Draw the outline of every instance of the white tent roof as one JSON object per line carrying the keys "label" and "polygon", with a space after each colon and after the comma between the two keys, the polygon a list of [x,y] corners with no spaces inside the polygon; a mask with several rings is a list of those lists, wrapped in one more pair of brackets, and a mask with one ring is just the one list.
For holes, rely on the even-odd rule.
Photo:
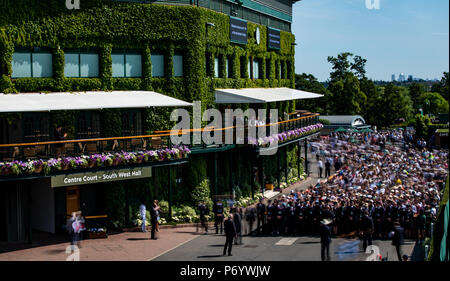
{"label": "white tent roof", "polygon": [[168,107],[191,106],[193,104],[151,91],[113,91],[109,92],[97,91],[89,92],[76,92],[32,93],[10,94],[0,94],[0,112],[31,112],[61,110],[90,110],[112,108],[136,108],[159,107]]}
{"label": "white tent roof", "polygon": [[291,100],[306,99],[318,98],[323,96],[323,95],[312,93],[294,89],[288,88],[247,88],[243,89],[215,89],[215,95],[216,103],[220,104],[237,103],[263,103],[283,101]]}

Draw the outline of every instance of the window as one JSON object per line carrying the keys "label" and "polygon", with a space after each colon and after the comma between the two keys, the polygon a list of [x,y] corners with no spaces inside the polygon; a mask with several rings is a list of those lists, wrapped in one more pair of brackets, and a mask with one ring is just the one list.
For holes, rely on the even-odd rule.
{"label": "window", "polygon": [[260,66],[259,60],[255,59],[254,61],[253,59],[253,79],[260,79],[259,68],[259,64]]}
{"label": "window", "polygon": [[232,78],[232,62],[231,58],[228,57],[227,56],[225,61],[226,63],[226,77],[228,78]]}
{"label": "window", "polygon": [[248,61],[247,69],[248,73],[248,78],[254,78],[252,77],[251,66],[251,59],[249,56]]}
{"label": "window", "polygon": [[141,112],[137,110],[124,110],[123,109],[121,118],[122,122],[122,136],[128,136],[141,135],[142,133]]}
{"label": "window", "polygon": [[215,57],[214,60],[214,77],[218,78],[220,73],[219,68],[219,57]]}
{"label": "window", "polygon": [[90,77],[99,77],[99,55],[94,52],[78,50],[65,50],[65,58],[64,75],[67,77],[81,77],[85,78]]}
{"label": "window", "polygon": [[173,61],[174,75],[176,77],[182,77],[183,75],[183,56],[179,54],[175,54],[173,57]]}
{"label": "window", "polygon": [[292,66],[292,65],[290,61],[288,61],[287,64],[287,79],[291,79],[292,69],[291,70]]}
{"label": "window", "polygon": [[49,140],[49,115],[41,113],[23,113],[23,140],[26,142],[44,141]]}
{"label": "window", "polygon": [[240,74],[241,78],[245,78],[245,66],[246,68],[245,61],[245,57],[241,57],[240,60]]}
{"label": "window", "polygon": [[142,56],[139,51],[133,50],[120,49],[116,50],[113,50],[112,55],[112,77],[142,77]]}
{"label": "window", "polygon": [[159,53],[152,53],[151,56],[152,72],[152,76],[155,77],[164,77],[164,55],[163,55]]}
{"label": "window", "polygon": [[13,53],[12,64],[12,78],[39,77],[52,77],[53,73],[52,64],[52,53],[48,51],[40,51],[37,47],[35,51],[29,50],[18,50]]}
{"label": "window", "polygon": [[99,137],[100,135],[100,117],[99,119],[100,114],[97,112],[85,111],[83,111],[78,113],[77,117],[76,132],[77,139],[82,139]]}

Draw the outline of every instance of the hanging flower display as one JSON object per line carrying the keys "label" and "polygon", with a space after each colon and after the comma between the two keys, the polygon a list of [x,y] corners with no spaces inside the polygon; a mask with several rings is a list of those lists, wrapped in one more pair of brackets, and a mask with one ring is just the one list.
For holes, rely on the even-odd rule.
{"label": "hanging flower display", "polygon": [[45,160],[43,159],[24,161],[15,160],[10,162],[0,162],[0,176],[12,175],[16,175],[36,173],[42,173],[47,174],[64,170],[87,169],[85,168],[103,167],[116,166],[132,164],[140,164],[145,162],[160,161],[167,161],[177,159],[187,158],[191,151],[187,146],[177,146],[170,149],[168,148],[156,150],[148,150],[136,152],[121,152],[101,154],[83,155],[75,157],[70,157],[52,158]]}

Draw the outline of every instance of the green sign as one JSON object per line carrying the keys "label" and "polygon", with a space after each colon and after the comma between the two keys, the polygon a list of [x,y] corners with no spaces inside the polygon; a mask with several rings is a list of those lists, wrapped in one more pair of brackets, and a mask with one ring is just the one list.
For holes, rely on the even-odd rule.
{"label": "green sign", "polygon": [[134,167],[130,168],[127,168],[112,170],[78,173],[72,174],[57,175],[51,177],[51,187],[73,186],[75,185],[92,184],[108,182],[124,180],[128,180],[151,177],[151,167]]}

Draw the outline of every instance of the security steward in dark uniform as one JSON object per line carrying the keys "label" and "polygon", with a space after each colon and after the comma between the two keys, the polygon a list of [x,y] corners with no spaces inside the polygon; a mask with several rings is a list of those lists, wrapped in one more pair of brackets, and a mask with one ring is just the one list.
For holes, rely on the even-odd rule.
{"label": "security steward in dark uniform", "polygon": [[218,234],[219,230],[219,224],[220,226],[220,234],[224,233],[223,232],[223,220],[224,206],[221,200],[218,200],[214,206],[214,210],[213,211],[215,215],[215,222],[216,234]]}
{"label": "security steward in dark uniform", "polygon": [[278,202],[277,215],[277,235],[284,234],[285,232],[285,224],[286,226],[285,219],[285,211],[286,207],[285,206],[282,202]]}
{"label": "security steward in dark uniform", "polygon": [[306,228],[307,234],[313,234],[313,208],[308,202],[305,208],[306,209],[305,220],[306,224]]}
{"label": "security steward in dark uniform", "polygon": [[[200,216],[200,221],[202,228],[206,229],[205,230],[205,234],[209,233],[208,232],[208,225],[206,221],[206,215],[208,215],[209,211],[207,206],[205,205],[203,201],[201,201],[198,207],[199,212]],[[197,230],[198,232],[198,228],[197,226]]]}
{"label": "security steward in dark uniform", "polygon": [[363,248],[365,252],[367,247],[367,246],[372,245],[372,233],[373,235],[374,226],[373,219],[369,216],[369,212],[366,210],[363,211],[363,216],[360,222],[359,227],[360,235],[363,241]]}
{"label": "security steward in dark uniform", "polygon": [[261,230],[261,228],[264,233],[265,231],[266,226],[265,222],[266,205],[263,203],[263,199],[260,199],[260,201],[257,205],[256,207],[257,213],[257,233],[260,234]]}
{"label": "security steward in dark uniform", "polygon": [[271,200],[268,201],[267,210],[267,229],[266,227],[267,234],[273,234],[274,226],[273,227],[274,221],[274,207]]}
{"label": "security steward in dark uniform", "polygon": [[377,238],[381,238],[382,237],[383,229],[384,211],[384,208],[382,207],[380,202],[377,202],[376,206],[373,213],[374,227],[375,228],[374,231]]}
{"label": "security steward in dark uniform", "polygon": [[272,234],[275,235],[279,235],[280,233],[280,227],[282,220],[283,216],[282,215],[283,213],[278,202],[279,201],[275,199],[273,205],[273,213],[274,217],[273,222],[273,230]]}
{"label": "security steward in dark uniform", "polygon": [[296,205],[295,205],[296,227],[295,232],[300,235],[304,234],[304,229],[305,231],[304,224],[304,207],[302,202],[298,198]]}
{"label": "security steward in dark uniform", "polygon": [[285,210],[285,214],[287,218],[288,228],[288,234],[291,235],[295,235],[296,229],[296,218],[295,207],[293,202],[289,202],[289,203],[286,209]]}

